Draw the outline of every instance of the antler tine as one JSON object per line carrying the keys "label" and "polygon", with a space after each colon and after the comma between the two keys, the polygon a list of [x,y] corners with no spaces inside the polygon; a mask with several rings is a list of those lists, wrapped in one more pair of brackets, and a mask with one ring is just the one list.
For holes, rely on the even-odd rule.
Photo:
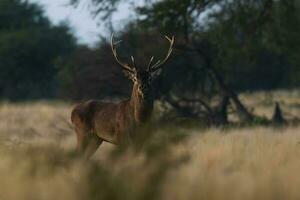
{"label": "antler tine", "polygon": [[149,72],[151,69],[151,65],[154,59],[154,56],[152,56],[147,67],[148,69]]}
{"label": "antler tine", "polygon": [[173,35],[172,38],[170,38],[167,36],[164,37],[170,42],[170,46],[167,53],[166,57],[161,62],[160,60],[154,64],[154,65],[150,67],[150,70],[153,72],[159,69],[169,58],[173,50],[174,40],[175,42],[175,38]]}
{"label": "antler tine", "polygon": [[116,44],[118,44],[122,41],[119,41],[115,43],[114,43],[113,39],[114,35],[113,33],[111,36],[111,46],[112,52],[114,57],[118,63],[119,64],[126,70],[130,72],[134,73],[133,69],[127,64],[121,62],[118,57],[116,47],[115,49]]}
{"label": "antler tine", "polygon": [[135,68],[136,66],[135,59],[132,55],[131,57],[132,63]]}
{"label": "antler tine", "polygon": [[160,64],[161,62],[161,60],[159,60],[151,67],[153,68],[155,66]]}

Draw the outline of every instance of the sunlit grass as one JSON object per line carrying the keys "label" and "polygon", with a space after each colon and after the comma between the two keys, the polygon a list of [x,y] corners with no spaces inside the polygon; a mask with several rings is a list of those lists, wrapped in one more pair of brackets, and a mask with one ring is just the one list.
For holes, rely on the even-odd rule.
{"label": "sunlit grass", "polygon": [[[33,103],[0,103],[0,200],[45,200],[62,199],[66,200],[99,199],[168,199],[172,200],[181,199],[250,199],[300,199],[300,193],[298,189],[300,182],[300,176],[298,172],[300,168],[300,127],[276,127],[219,128],[201,129],[196,126],[186,127],[176,124],[164,126],[156,124],[141,132],[141,134],[150,134],[142,145],[137,145],[122,150],[110,144],[104,143],[89,162],[76,155],[74,150],[76,142],[74,133],[69,121],[69,117],[72,105],[59,102],[37,102]],[[274,100],[282,102],[285,113],[291,113],[296,116],[300,114],[300,108],[296,106],[300,103],[299,93],[282,91],[269,94],[264,93],[248,94],[241,95],[247,105],[255,108],[255,112],[262,110],[268,118],[272,113]]]}

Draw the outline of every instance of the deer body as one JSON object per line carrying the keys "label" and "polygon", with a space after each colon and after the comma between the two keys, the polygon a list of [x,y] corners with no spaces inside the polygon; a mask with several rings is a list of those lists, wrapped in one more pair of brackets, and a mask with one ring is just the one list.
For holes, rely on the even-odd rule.
{"label": "deer body", "polygon": [[[73,110],[71,116],[71,120],[75,128],[77,136],[77,149],[87,157],[93,155],[103,141],[109,142],[117,145],[130,143],[134,138],[136,134],[137,127],[140,127],[144,123],[148,121],[151,116],[153,108],[153,97],[151,85],[151,76],[153,72],[157,70],[159,65],[165,62],[172,52],[172,46],[175,38],[171,39],[167,38],[171,44],[167,57],[163,62],[158,62],[152,66],[151,65],[153,57],[151,59],[147,70],[140,70],[134,66],[130,68],[128,64],[124,64],[119,61],[117,55],[115,47],[114,49],[113,38],[111,41],[112,50],[115,57],[118,62],[124,69],[126,74],[134,82],[132,90],[131,99],[117,103],[106,103],[95,100],[91,100],[77,105]],[[132,57],[133,65],[134,63],[134,58]]]}
{"label": "deer body", "polygon": [[91,100],[81,104],[77,105],[73,110],[71,118],[73,124],[79,124],[79,126],[85,127],[84,129],[91,134],[97,136],[104,141],[106,141],[115,144],[126,144],[132,139],[135,127],[141,125],[148,120],[151,116],[153,108],[153,100],[152,95],[144,99],[137,91],[137,87],[135,84],[133,87],[131,99],[117,103],[106,103],[99,101],[95,100]]}

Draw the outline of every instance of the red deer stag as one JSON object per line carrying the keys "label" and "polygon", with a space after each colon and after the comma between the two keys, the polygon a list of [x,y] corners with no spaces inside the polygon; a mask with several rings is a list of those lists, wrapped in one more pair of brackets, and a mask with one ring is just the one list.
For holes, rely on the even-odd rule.
{"label": "red deer stag", "polygon": [[153,64],[153,56],[150,60],[147,69],[143,69],[136,66],[135,61],[133,56],[131,55],[132,65],[127,64],[120,61],[117,54],[116,46],[119,42],[114,43],[113,34],[111,37],[111,48],[114,57],[127,76],[133,83],[131,98],[128,100],[117,103],[106,103],[95,100],[91,100],[77,105],[73,110],[71,116],[71,120],[75,128],[77,136],[77,150],[85,155],[85,157],[89,157],[93,155],[103,141],[118,145],[121,144],[126,144],[134,138],[134,130],[150,118],[153,108],[153,96],[152,92],[151,79],[154,73],[157,72],[168,59],[172,53],[174,41],[174,37],[170,38],[166,36],[166,39],[170,42],[170,46],[166,56],[163,60],[160,60]]}

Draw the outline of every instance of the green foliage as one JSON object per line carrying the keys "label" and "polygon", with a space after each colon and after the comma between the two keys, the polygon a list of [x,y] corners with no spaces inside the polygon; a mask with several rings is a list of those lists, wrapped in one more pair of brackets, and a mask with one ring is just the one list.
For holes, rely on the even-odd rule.
{"label": "green foliage", "polygon": [[35,4],[29,3],[28,1],[12,0],[2,0],[0,6],[1,13],[0,16],[0,29],[1,31],[6,30],[12,30],[25,29],[28,27],[36,27],[34,28],[42,27],[46,27],[50,25],[50,23],[48,19],[43,15],[43,11],[40,7]]}
{"label": "green foliage", "polygon": [[69,54],[75,48],[75,40],[70,31],[69,27],[65,24],[61,24],[57,26],[51,25],[48,19],[43,14],[43,10],[38,6],[25,1],[15,0],[3,0],[0,5],[0,72],[0,94],[1,98],[11,99],[11,100],[54,97],[56,90],[56,85],[55,78],[57,71],[55,66],[55,62],[59,57],[63,57]]}
{"label": "green foliage", "polygon": [[[295,52],[299,52],[299,31],[300,24],[298,12],[300,8],[295,6],[296,1],[279,1],[275,2],[267,0],[253,1],[236,0],[231,2],[225,1],[184,1],[176,2],[172,0],[166,0],[153,3],[149,6],[142,7],[137,10],[138,14],[142,16],[142,24],[146,28],[155,29],[159,31],[176,33],[177,43],[185,43],[202,49],[213,61],[213,65],[221,71],[226,79],[232,87],[240,90],[251,89],[268,89],[294,85],[299,85],[299,81],[295,81],[295,68],[299,67],[300,60],[296,61],[299,56],[295,56]],[[193,63],[189,61],[190,65],[203,65],[203,63]],[[202,45],[204,41],[208,44],[210,48]]]}
{"label": "green foliage", "polygon": [[85,2],[81,0],[69,0],[69,3],[74,6],[78,6],[81,2],[87,3],[89,6],[91,10],[91,14],[94,16],[100,15],[102,20],[105,20],[110,19],[112,14],[117,10],[117,6],[118,6],[120,2],[134,2],[134,0],[89,0]]}
{"label": "green foliage", "polygon": [[66,59],[61,59],[57,62],[57,66],[59,66],[59,70],[57,77],[60,97],[69,98],[78,100],[94,98],[102,98],[116,96],[128,96],[130,92],[130,82],[123,74],[120,66],[116,64],[111,52],[110,46],[106,44],[100,46],[96,49],[90,49],[83,46],[78,48]]}
{"label": "green foliage", "polygon": [[[214,17],[218,19],[219,23],[212,25],[213,36],[210,39],[218,49],[219,54],[218,58],[222,68],[226,71],[229,82],[237,89],[269,89],[287,86],[291,86],[292,80],[288,77],[295,72],[293,69],[300,64],[292,58],[295,52],[299,51],[299,38],[294,34],[299,32],[300,23],[296,8],[293,1],[286,3],[282,1],[275,2],[267,0],[261,1],[259,3],[252,1],[246,2],[237,0],[223,8],[222,12],[215,14]],[[293,85],[296,86],[300,84],[294,82]]]}
{"label": "green foliage", "polygon": [[[130,50],[132,55],[144,55],[150,52],[158,52],[161,56],[163,42],[157,41],[154,47],[150,41],[145,46],[145,35],[149,38],[158,38],[164,34],[169,35],[174,34],[176,38],[176,50],[171,59],[157,83],[162,94],[175,94],[181,96],[191,96],[198,94],[212,95],[218,88],[214,79],[208,69],[214,67],[224,78],[231,88],[241,91],[248,90],[274,89],[284,87],[296,87],[300,85],[300,60],[298,55],[300,44],[299,36],[300,30],[299,2],[295,0],[288,1],[282,0],[277,1],[267,0],[235,0],[231,1],[221,0],[184,0],[180,1],[172,0],[153,1],[149,0],[135,9],[138,17],[127,26],[119,36],[133,47],[123,47],[125,54]],[[127,3],[131,0],[112,0],[104,2],[112,9],[98,9],[98,14],[114,13],[119,3]],[[93,5],[105,8],[103,0],[90,0]],[[78,4],[81,0],[76,0],[72,2]],[[147,62],[142,57],[141,62]]]}
{"label": "green foliage", "polygon": [[251,125],[254,126],[259,126],[268,125],[270,124],[270,120],[266,117],[255,116]]}

